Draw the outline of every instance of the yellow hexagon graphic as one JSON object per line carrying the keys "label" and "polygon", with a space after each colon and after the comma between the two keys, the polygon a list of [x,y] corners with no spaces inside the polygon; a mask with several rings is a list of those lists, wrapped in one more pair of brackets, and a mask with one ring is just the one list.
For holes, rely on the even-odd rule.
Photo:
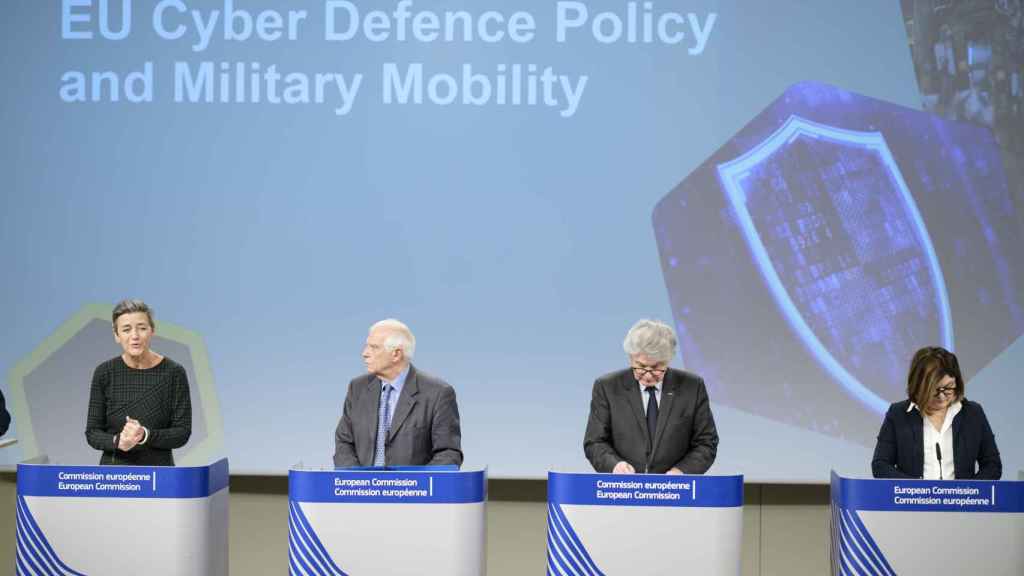
{"label": "yellow hexagon graphic", "polygon": [[[46,455],[53,464],[95,464],[101,455],[86,443],[84,434],[92,373],[98,364],[121,353],[112,336],[111,304],[88,304],[71,317],[30,354],[15,365],[9,375],[12,412],[23,459],[31,459]],[[153,349],[181,364],[188,375],[192,405],[192,435],[186,445],[174,451],[176,465],[204,465],[223,455],[223,429],[221,413],[206,348],[199,333],[157,319],[151,345]]]}

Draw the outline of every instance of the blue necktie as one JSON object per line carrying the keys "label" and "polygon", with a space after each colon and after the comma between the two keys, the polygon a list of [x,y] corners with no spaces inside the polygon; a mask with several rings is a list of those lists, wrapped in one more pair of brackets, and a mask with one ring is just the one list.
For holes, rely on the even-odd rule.
{"label": "blue necktie", "polygon": [[377,434],[373,466],[385,466],[385,446],[386,440],[390,427],[390,421],[389,400],[392,387],[389,383],[384,383],[379,406],[379,412]]}
{"label": "blue necktie", "polygon": [[649,395],[646,414],[647,418],[647,424],[650,440],[653,448],[658,415],[658,406],[656,396],[656,386],[650,386],[645,389]]}

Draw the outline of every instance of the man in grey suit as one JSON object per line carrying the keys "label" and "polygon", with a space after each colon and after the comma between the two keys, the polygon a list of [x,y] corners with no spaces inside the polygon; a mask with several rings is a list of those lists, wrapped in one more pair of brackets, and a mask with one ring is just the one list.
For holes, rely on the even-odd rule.
{"label": "man in grey suit", "polygon": [[397,320],[390,319],[378,322],[371,327],[362,354],[368,373],[353,379],[349,384],[342,415],[335,432],[334,465],[340,467],[361,466],[462,465],[460,418],[454,389],[442,380],[417,370],[411,363],[415,349],[415,338],[407,326]]}
{"label": "man in grey suit", "polygon": [[629,357],[631,368],[611,373],[598,378],[594,385],[589,418],[584,440],[584,452],[597,472],[633,473],[704,474],[715,460],[719,440],[703,379],[695,374],[667,367],[676,352],[677,340],[671,327],[658,321],[640,320],[628,332],[623,347]]}

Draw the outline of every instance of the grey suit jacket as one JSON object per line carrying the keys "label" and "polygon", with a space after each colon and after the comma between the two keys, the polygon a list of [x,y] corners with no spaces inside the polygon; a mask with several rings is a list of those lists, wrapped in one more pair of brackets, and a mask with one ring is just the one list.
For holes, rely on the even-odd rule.
{"label": "grey suit jacket", "polygon": [[639,384],[630,369],[614,372],[597,379],[594,385],[589,418],[584,440],[584,452],[597,472],[610,472],[618,462],[625,461],[632,465],[637,473],[663,473],[674,467],[688,474],[702,474],[710,468],[716,456],[719,440],[703,379],[692,373],[670,368],[664,377],[655,436],[652,443],[649,437]]}
{"label": "grey suit jacket", "polygon": [[[411,365],[396,406],[389,434],[386,441],[385,464],[389,466],[428,465],[461,465],[462,461],[460,420],[455,393],[452,387],[442,380],[417,370]],[[352,380],[349,385],[341,418],[336,428],[334,461],[335,467],[373,466],[382,381],[373,374],[365,374]]]}

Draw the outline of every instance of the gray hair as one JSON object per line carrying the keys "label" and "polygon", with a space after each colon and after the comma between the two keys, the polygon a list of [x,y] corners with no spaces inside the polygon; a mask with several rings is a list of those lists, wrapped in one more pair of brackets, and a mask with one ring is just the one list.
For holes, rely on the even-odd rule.
{"label": "gray hair", "polygon": [[657,362],[669,362],[676,355],[677,339],[675,333],[671,326],[657,320],[641,319],[632,326],[628,332],[623,343],[623,349],[630,356],[642,354]]}
{"label": "gray hair", "polygon": [[145,313],[151,328],[155,328],[153,317],[152,309],[141,300],[135,299],[126,299],[116,304],[112,313],[112,323],[116,332],[116,323],[118,318],[123,315],[133,313]]}
{"label": "gray hair", "polygon": [[384,342],[384,347],[389,351],[401,349],[406,359],[411,360],[414,356],[416,343],[415,338],[411,330],[403,323],[396,319],[386,319],[375,323],[371,326],[370,331],[378,328],[382,328],[390,332]]}

